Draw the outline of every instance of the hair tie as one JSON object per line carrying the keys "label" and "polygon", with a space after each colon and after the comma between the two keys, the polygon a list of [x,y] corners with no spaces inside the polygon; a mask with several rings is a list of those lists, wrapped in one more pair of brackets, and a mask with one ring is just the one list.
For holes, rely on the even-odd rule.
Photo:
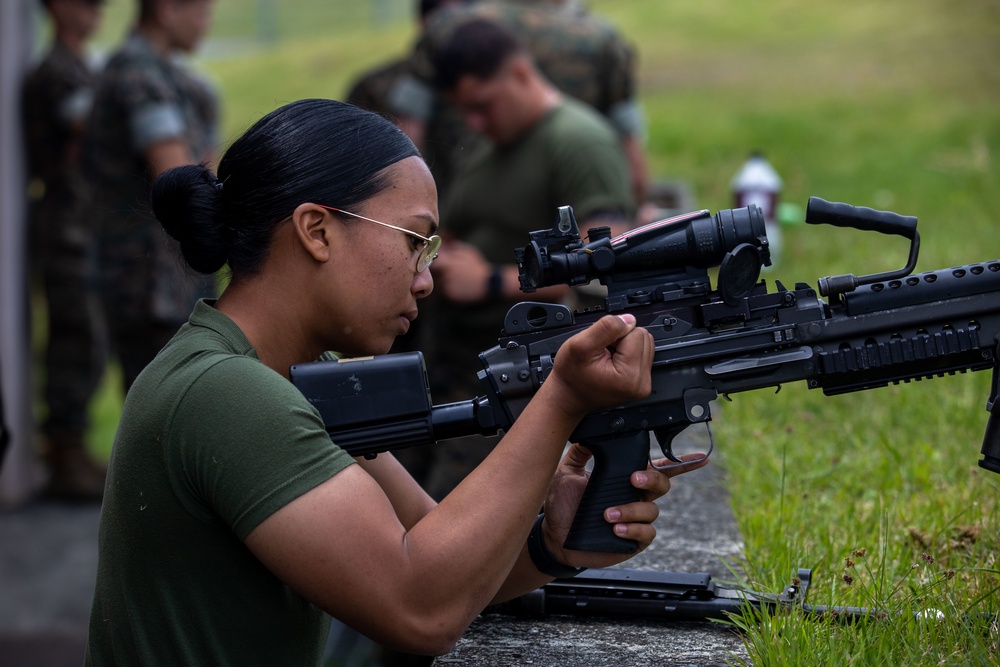
{"label": "hair tie", "polygon": [[213,174],[212,177],[212,184],[217,191],[221,192],[223,189],[223,182],[221,181]]}

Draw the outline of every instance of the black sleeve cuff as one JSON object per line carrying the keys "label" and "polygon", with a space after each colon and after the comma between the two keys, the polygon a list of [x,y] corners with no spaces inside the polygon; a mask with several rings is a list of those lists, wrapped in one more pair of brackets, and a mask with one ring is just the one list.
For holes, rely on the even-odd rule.
{"label": "black sleeve cuff", "polygon": [[543,573],[558,578],[572,578],[588,568],[576,568],[562,564],[555,559],[545,546],[544,538],[541,532],[541,526],[545,513],[541,513],[537,518],[529,534],[527,543],[530,557],[536,568]]}

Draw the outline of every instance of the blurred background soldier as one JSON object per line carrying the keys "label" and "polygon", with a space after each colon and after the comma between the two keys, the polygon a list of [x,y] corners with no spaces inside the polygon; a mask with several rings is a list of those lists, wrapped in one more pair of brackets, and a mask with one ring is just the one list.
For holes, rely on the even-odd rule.
{"label": "blurred background soldier", "polygon": [[[434,56],[438,85],[465,118],[468,126],[485,138],[463,162],[440,206],[441,232],[447,238],[434,265],[435,291],[427,301],[421,348],[428,358],[428,375],[436,401],[448,402],[466,399],[481,392],[476,378],[478,353],[495,345],[507,310],[522,299],[513,249],[527,244],[528,232],[553,226],[559,206],[572,205],[583,234],[591,227],[610,226],[616,234],[631,228],[637,210],[629,183],[627,161],[615,129],[593,108],[560,92],[537,68],[530,54],[507,27],[496,21],[477,19],[461,23]],[[425,450],[434,458],[424,486],[433,497],[440,498],[453,488],[490,450],[482,438],[445,443]],[[578,298],[567,285],[543,288],[532,294],[533,301],[564,301]]]}
{"label": "blurred background soldier", "polygon": [[[412,76],[412,59],[407,55],[378,66],[360,76],[352,83],[345,101],[377,113],[396,123],[393,107],[388,100],[396,85],[405,77]],[[416,4],[419,31],[422,36],[428,22],[439,9],[464,4],[465,0],[418,0]],[[413,94],[433,96],[431,89],[423,88]],[[407,95],[406,91],[397,91],[397,94]],[[433,102],[428,100],[420,104],[429,104]]]}
{"label": "blurred background soldier", "polygon": [[[415,81],[412,53],[402,57],[379,66],[359,76],[350,87],[346,101],[379,114],[398,124],[397,111],[415,96],[424,98],[417,106],[432,108],[436,140],[432,145],[425,145],[423,153],[428,165],[438,164],[439,171],[447,160],[453,146],[460,144],[466,134],[463,120],[431,86],[412,85]],[[466,0],[416,0],[419,32],[418,40],[422,38],[429,22],[442,11],[465,4]],[[424,476],[428,460],[425,452],[417,449],[395,451],[395,455],[418,480]],[[424,325],[424,318],[419,318],[412,323],[407,335],[399,337],[393,347],[394,352],[417,349],[421,329]],[[392,101],[398,97],[405,101]]]}
{"label": "blurred background soldier", "polygon": [[[451,106],[429,86],[412,85],[415,81],[412,53],[377,67],[359,76],[350,88],[346,101],[379,114],[398,124],[397,110],[405,105],[406,99],[413,103],[413,97],[424,97],[417,106],[437,109],[431,114],[437,120],[444,118],[448,109],[437,108]],[[458,145],[466,134],[463,119],[452,109],[450,124],[439,122],[434,127],[443,128],[437,135],[436,145],[425,145],[422,152],[429,166],[446,159],[453,146]],[[465,4],[467,0],[416,0],[419,32],[418,39],[422,39],[428,25],[440,12]],[[425,452],[417,448],[400,450],[394,454],[418,480],[425,476],[429,461]],[[396,339],[393,348],[394,352],[418,349],[425,318],[419,318],[413,322],[407,334]],[[443,132],[451,131],[448,141],[443,141]]]}
{"label": "blurred background soldier", "polygon": [[540,72],[560,91],[589,105],[605,116],[618,133],[628,162],[628,171],[635,201],[646,201],[649,177],[644,148],[645,122],[637,96],[635,50],[614,26],[585,10],[575,0],[481,0],[442,10],[431,18],[411,57],[411,73],[398,81],[389,97],[390,111],[427,157],[441,194],[445,194],[461,159],[471,153],[477,136],[463,131],[461,115],[434,90],[434,55],[457,26],[472,19],[497,20],[513,32],[533,58]]}
{"label": "blurred background soldier", "polygon": [[81,132],[93,98],[94,73],[86,60],[86,43],[100,25],[103,0],[42,0],[52,23],[53,42],[50,50],[26,78],[21,94],[30,180],[30,250],[33,278],[41,283],[47,311],[47,341],[44,356],[44,401],[48,410],[41,428],[44,437],[42,454],[51,474],[46,491],[49,496],[74,500],[101,499],[104,486],[104,469],[89,458],[84,444],[88,423],[88,406],[101,377],[100,350],[95,303],[93,294],[92,233],[82,214],[81,201],[84,186],[79,164]]}
{"label": "blurred background soldier", "polygon": [[186,320],[196,300],[215,294],[214,278],[184,270],[174,242],[169,239],[151,213],[148,201],[152,181],[166,169],[186,164],[214,162],[218,144],[217,127],[218,105],[216,95],[205,79],[192,73],[180,58],[195,51],[211,24],[212,0],[139,0],[139,23],[106,66],[97,86],[92,114],[85,135],[83,159],[91,186],[91,211],[96,220],[101,295],[111,343],[121,363],[126,391],[147,363]]}

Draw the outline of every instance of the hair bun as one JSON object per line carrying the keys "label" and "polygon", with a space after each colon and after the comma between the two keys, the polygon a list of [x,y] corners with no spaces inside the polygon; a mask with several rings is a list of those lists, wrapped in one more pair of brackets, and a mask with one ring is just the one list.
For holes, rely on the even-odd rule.
{"label": "hair bun", "polygon": [[222,193],[222,184],[211,170],[203,165],[187,165],[167,170],[155,180],[151,194],[152,212],[168,234],[179,242],[186,262],[195,270],[204,273],[214,273],[226,263],[228,251],[223,233],[224,227]]}

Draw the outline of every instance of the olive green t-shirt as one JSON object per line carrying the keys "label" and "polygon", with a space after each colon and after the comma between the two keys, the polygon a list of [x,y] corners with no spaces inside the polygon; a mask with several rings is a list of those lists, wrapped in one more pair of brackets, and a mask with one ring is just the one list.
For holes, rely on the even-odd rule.
{"label": "olive green t-shirt", "polygon": [[[567,96],[523,136],[507,146],[485,145],[463,163],[441,207],[442,230],[479,249],[488,261],[495,264],[514,264],[516,249],[528,245],[530,231],[550,229],[556,223],[559,206],[572,206],[583,237],[587,235],[586,219],[599,214],[631,219],[636,212],[629,181],[629,170],[619,136],[596,111]],[[431,296],[421,307],[424,326],[431,331],[423,345],[435,395],[444,400],[458,400],[477,388],[478,353],[496,344],[508,309],[519,301],[533,299],[529,293],[515,301],[499,299],[470,304],[449,302]],[[442,393],[454,389],[455,378],[468,378],[470,384],[453,395]]]}
{"label": "olive green t-shirt", "polygon": [[626,219],[635,214],[635,206],[630,187],[629,170],[619,137],[601,116],[578,101],[566,97],[523,136],[508,145],[482,147],[462,165],[462,171],[441,208],[442,229],[478,247],[490,262],[514,263],[514,249],[529,244],[528,232],[553,227],[560,206],[570,205],[581,222],[597,212],[617,213]]}
{"label": "olive green t-shirt", "polygon": [[317,412],[288,380],[261,363],[246,337],[233,321],[201,300],[188,321],[139,377],[129,392],[111,456],[100,524],[98,574],[85,664],[174,665],[318,665],[328,633],[329,617],[274,577],[242,543],[246,536],[272,513],[353,463],[353,458],[332,443]]}

